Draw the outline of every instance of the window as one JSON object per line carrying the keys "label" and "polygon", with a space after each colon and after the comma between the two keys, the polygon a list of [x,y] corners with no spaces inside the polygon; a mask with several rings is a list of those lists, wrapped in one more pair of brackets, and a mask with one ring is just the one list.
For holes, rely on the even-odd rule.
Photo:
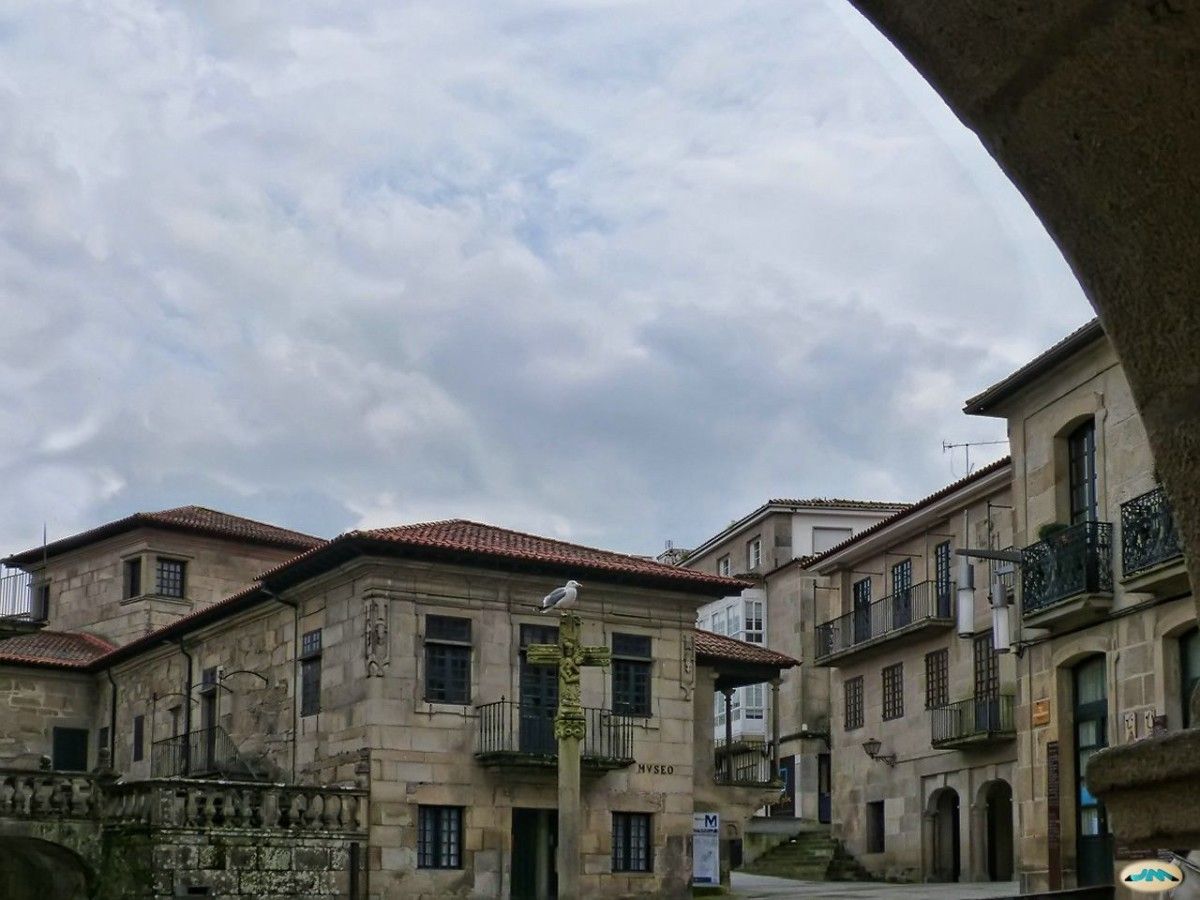
{"label": "window", "polygon": [[728,555],[726,555],[717,560],[717,574],[721,576],[730,576],[730,559]]}
{"label": "window", "polygon": [[613,833],[613,846],[612,869],[616,872],[652,872],[650,849],[651,814],[614,812],[612,821]]}
{"label": "window", "polygon": [[1193,628],[1179,639],[1182,684],[1181,689],[1182,715],[1182,723],[1184,728],[1192,727],[1190,706],[1191,697],[1194,691],[1200,683],[1200,629]]}
{"label": "window", "polygon": [[999,695],[998,665],[993,642],[993,633],[990,631],[975,638],[973,646],[974,672],[974,695],[977,699],[982,698],[993,698]]}
{"label": "window", "polygon": [[903,663],[897,663],[886,667],[882,671],[883,705],[882,717],[885,721],[903,717],[904,713],[903,692]]}
{"label": "window", "polygon": [[133,737],[132,760],[139,763],[144,757],[144,715],[138,715],[133,718]]}
{"label": "window", "polygon": [[942,649],[925,655],[926,694],[925,705],[926,709],[940,708],[948,705],[948,649]]}
{"label": "window", "polygon": [[429,615],[426,619],[425,648],[425,700],[431,702],[466,704],[470,703],[471,683],[471,620],[467,618]]}
{"label": "window", "polygon": [[812,553],[821,553],[831,549],[852,536],[852,528],[836,528],[815,526],[812,530]]}
{"label": "window", "polygon": [[911,622],[912,618],[911,599],[912,577],[912,559],[906,559],[891,566],[891,585],[892,591],[891,598],[892,627],[898,628],[903,627]]}
{"label": "window", "polygon": [[180,598],[185,597],[185,562],[180,560],[158,557],[156,561],[156,593],[162,596]]}
{"label": "window", "polygon": [[127,559],[123,565],[123,597],[127,599],[140,596],[142,592],[141,585],[141,576],[142,562],[141,558]]}
{"label": "window", "polygon": [[309,716],[318,714],[320,710],[322,635],[321,628],[302,634],[300,664],[301,685],[300,716]]}
{"label": "window", "polygon": [[725,702],[724,695],[719,692],[714,692],[714,717],[716,726],[723,726],[725,723]]}
{"label": "window", "polygon": [[1095,445],[1095,420],[1089,420],[1072,432],[1067,439],[1068,449],[1068,464],[1070,503],[1070,524],[1097,520],[1097,503]]}
{"label": "window", "polygon": [[867,811],[866,821],[867,829],[867,853],[885,853],[885,822],[884,801],[875,801],[866,803]]}
{"label": "window", "polygon": [[462,843],[463,807],[421,805],[419,809],[418,867],[434,869],[462,869],[461,847]]}
{"label": "window", "polygon": [[857,676],[844,682],[844,726],[847,731],[863,727],[863,676]]}
{"label": "window", "polygon": [[88,741],[89,733],[87,729],[77,728],[54,727],[52,734],[52,760],[54,769],[64,771],[87,771]]}
{"label": "window", "polygon": [[938,615],[945,617],[950,616],[950,603],[952,595],[951,566],[951,543],[947,541],[938,544],[934,549],[935,579],[935,589],[938,605]]}
{"label": "window", "polygon": [[743,639],[748,643],[764,643],[764,602],[760,600],[745,601],[744,608],[744,621],[745,627]]}
{"label": "window", "polygon": [[651,712],[651,637],[614,633],[612,640],[612,691],[614,712],[634,716],[649,716]]}
{"label": "window", "polygon": [[752,571],[760,565],[761,561],[761,538],[757,537],[748,542],[747,547],[747,567],[748,571]]}
{"label": "window", "polygon": [[765,686],[761,683],[744,688],[746,693],[745,702],[745,719],[750,720],[763,720],[765,709]]}

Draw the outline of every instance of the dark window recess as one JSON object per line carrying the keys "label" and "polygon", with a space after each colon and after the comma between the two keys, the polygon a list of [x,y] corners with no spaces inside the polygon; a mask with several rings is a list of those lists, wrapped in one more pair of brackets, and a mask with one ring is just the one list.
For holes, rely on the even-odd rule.
{"label": "dark window recess", "polygon": [[926,685],[926,698],[925,705],[926,709],[939,708],[948,705],[948,649],[942,649],[925,655]]}
{"label": "dark window recess", "polygon": [[463,807],[433,806],[419,806],[418,868],[447,869],[462,869],[461,847]]}
{"label": "dark window recess", "polygon": [[897,663],[886,667],[882,671],[883,704],[882,717],[885,721],[903,717],[904,713],[903,692],[903,663]]}
{"label": "dark window recess", "polygon": [[951,543],[947,541],[938,544],[934,549],[935,579],[935,586],[938,603],[938,616],[948,617],[951,612],[952,586],[951,571]]}
{"label": "dark window recess", "polygon": [[167,597],[183,598],[185,594],[185,575],[186,563],[181,560],[158,557],[156,561],[156,594]]}
{"label": "dark window recess", "polygon": [[999,682],[997,657],[994,651],[993,635],[990,631],[974,639],[973,646],[974,674],[974,697],[979,698],[993,698],[999,695]]}
{"label": "dark window recess", "polygon": [[102,726],[98,732],[98,749],[105,749],[109,748],[110,740],[110,730],[109,726]]}
{"label": "dark window recess", "polygon": [[431,702],[465,704],[470,702],[471,682],[471,620],[467,618],[436,616],[426,616],[425,653],[425,700]]}
{"label": "dark window recess", "polygon": [[123,596],[127,599],[137,597],[142,594],[141,579],[142,562],[140,558],[126,560],[123,567],[124,575],[124,583]]}
{"label": "dark window recess", "polygon": [[133,739],[132,758],[134,762],[141,761],[144,757],[144,728],[145,720],[144,715],[136,715],[133,720]]}
{"label": "dark window recess", "polygon": [[322,632],[320,628],[302,634],[300,671],[301,677],[301,717],[315,715],[320,711]]}
{"label": "dark window recess", "polygon": [[1200,683],[1200,629],[1194,628],[1180,638],[1179,644],[1181,665],[1181,679],[1182,724],[1184,728],[1192,727],[1190,704],[1191,696]]}
{"label": "dark window recess", "polygon": [[845,719],[845,730],[849,731],[863,726],[863,676],[858,676],[844,681]]}
{"label": "dark window recess", "polygon": [[613,812],[612,869],[617,872],[652,872],[650,847],[651,821],[651,814]]}
{"label": "dark window recess", "polygon": [[884,801],[874,801],[866,803],[867,813],[867,853],[885,853],[885,824]]}
{"label": "dark window recess", "polygon": [[1094,420],[1089,420],[1074,431],[1068,438],[1068,464],[1070,503],[1070,524],[1097,520],[1097,512],[1095,424]]}
{"label": "dark window recess", "polygon": [[612,672],[613,712],[635,716],[651,716],[651,648],[651,638],[646,636],[622,634],[614,634],[612,638],[613,649]]}
{"label": "dark window recess", "polygon": [[71,771],[86,771],[88,762],[88,741],[89,733],[87,729],[76,728],[54,727],[52,734],[52,761],[54,770]]}

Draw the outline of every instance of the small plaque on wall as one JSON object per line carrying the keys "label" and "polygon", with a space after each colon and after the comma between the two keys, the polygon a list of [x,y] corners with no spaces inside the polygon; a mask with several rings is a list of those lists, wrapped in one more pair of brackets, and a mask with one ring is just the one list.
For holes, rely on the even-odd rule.
{"label": "small plaque on wall", "polygon": [[1050,720],[1050,703],[1048,699],[1034,700],[1032,712],[1032,725],[1036,727],[1048,725]]}

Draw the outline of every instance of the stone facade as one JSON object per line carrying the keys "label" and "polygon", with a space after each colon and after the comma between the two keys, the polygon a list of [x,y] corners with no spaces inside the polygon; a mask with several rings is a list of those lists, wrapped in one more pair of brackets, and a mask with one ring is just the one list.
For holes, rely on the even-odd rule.
{"label": "stone facade", "polygon": [[[1010,466],[1000,463],[958,483],[935,502],[897,517],[839,551],[818,557],[810,566],[824,581],[817,588],[822,617],[810,658],[833,671],[831,727],[834,833],[876,877],[899,881],[1007,881],[1013,872],[1012,788],[1017,750],[1012,708],[1017,679],[1011,654],[994,652],[988,592],[988,563],[976,563],[971,623],[957,617],[958,548],[1006,548],[1012,543]],[[863,749],[868,741],[878,741],[874,758]],[[855,598],[871,602],[868,608],[855,605]]]}
{"label": "stone facade", "polygon": [[[52,757],[55,727],[82,729],[94,736],[97,719],[97,701],[96,684],[94,675],[33,668],[0,666],[0,767],[37,768],[43,757]],[[95,766],[97,746],[94,739],[89,742],[88,757],[89,765]]]}
{"label": "stone facade", "polygon": [[[1090,423],[1094,431],[1094,523],[1100,546],[1088,548],[1088,564],[1097,577],[1075,589],[1057,590],[1043,606],[1025,572],[1019,609],[1023,654],[1017,667],[1019,685],[1016,715],[1020,730],[1016,789],[1020,826],[1018,857],[1022,885],[1029,890],[1112,881],[1113,856],[1123,853],[1107,835],[1111,825],[1101,805],[1092,804],[1078,782],[1080,764],[1096,746],[1121,744],[1182,726],[1184,701],[1180,667],[1180,639],[1195,628],[1195,607],[1180,553],[1145,554],[1144,535],[1162,536],[1159,523],[1146,532],[1139,508],[1157,485],[1154,460],[1123,369],[1107,339],[1100,336],[981,412],[1007,418],[1014,463],[1015,544],[1056,559],[1070,551],[1072,530],[1047,537],[1044,526],[1071,521],[1070,438]],[[1081,689],[1083,665],[1095,666],[1096,683]],[[1057,815],[1057,835],[1050,821]]]}

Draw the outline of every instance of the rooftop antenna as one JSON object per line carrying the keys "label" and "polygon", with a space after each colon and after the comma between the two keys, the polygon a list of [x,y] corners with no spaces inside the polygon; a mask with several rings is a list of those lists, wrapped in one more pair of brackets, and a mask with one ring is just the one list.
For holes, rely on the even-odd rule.
{"label": "rooftop antenna", "polygon": [[942,445],[943,453],[948,452],[961,447],[965,449],[966,467],[966,471],[965,475],[970,475],[972,471],[970,459],[970,447],[977,446],[1007,444],[1008,440],[978,441],[974,441],[954,443],[943,440]]}

